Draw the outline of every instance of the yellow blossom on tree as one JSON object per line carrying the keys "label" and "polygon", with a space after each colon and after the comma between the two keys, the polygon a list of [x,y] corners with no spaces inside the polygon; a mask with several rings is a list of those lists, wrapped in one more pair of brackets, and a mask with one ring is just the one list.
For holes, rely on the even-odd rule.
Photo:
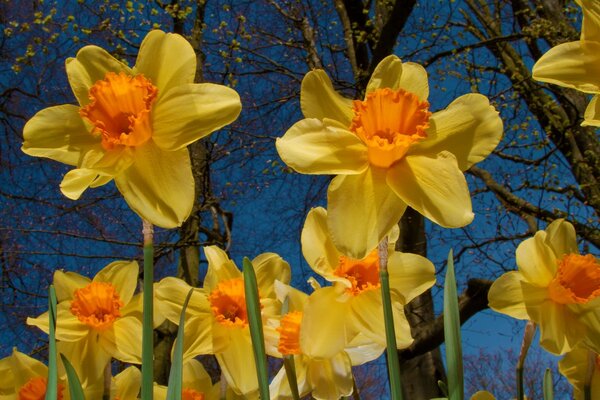
{"label": "yellow blossom on tree", "polygon": [[533,79],[575,89],[593,95],[592,99],[585,111],[583,125],[600,126],[600,103],[599,99],[600,91],[600,3],[596,0],[576,0],[583,10],[583,19],[580,40],[574,42],[562,43],[552,48],[537,61],[533,68]]}
{"label": "yellow blossom on tree", "polygon": [[279,154],[285,163],[302,174],[337,174],[328,187],[328,224],[334,244],[346,255],[358,259],[364,258],[382,239],[398,221],[408,205],[439,225],[446,227],[463,227],[473,220],[470,196],[463,171],[487,157],[500,141],[502,134],[502,123],[497,112],[484,95],[470,94],[459,97],[443,110],[431,114],[427,99],[429,95],[427,73],[423,67],[414,63],[403,63],[395,56],[387,56],[375,69],[368,84],[364,100],[351,100],[343,97],[335,91],[327,75],[321,70],[310,71],[303,79],[301,89],[301,107],[305,118],[292,126],[276,143]]}
{"label": "yellow blossom on tree", "polygon": [[67,59],[66,68],[70,85],[80,105],[61,105],[41,110],[24,127],[23,151],[29,155],[50,158],[75,167],[65,175],[60,189],[68,198],[77,199],[87,188],[103,185],[114,179],[117,187],[130,207],[145,220],[162,227],[171,228],[181,225],[191,212],[194,199],[194,182],[187,145],[234,121],[242,110],[238,94],[230,88],[210,83],[193,84],[196,71],[196,55],[191,45],[181,36],[154,30],[147,35],[141,45],[135,66],[131,68],[98,46],[86,46],[79,51],[76,57]]}
{"label": "yellow blossom on tree", "polygon": [[[134,296],[139,270],[137,262],[116,261],[103,268],[92,280],[73,272],[56,271],[53,280],[58,302],[57,307],[56,336],[59,352],[63,353],[75,368],[84,386],[91,385],[102,376],[106,365],[112,357],[125,362],[134,363],[141,363],[141,345],[142,325],[140,320],[141,304]],[[38,327],[48,334],[48,311],[36,318],[28,318],[27,323]]]}
{"label": "yellow blossom on tree", "polygon": [[[243,277],[242,273],[224,251],[215,246],[206,246],[204,250],[208,263],[208,269],[202,288],[195,288],[186,309],[184,336],[184,362],[199,354],[215,354],[223,375],[230,387],[238,394],[245,396],[254,396],[258,389],[258,383],[250,334],[246,307]],[[256,275],[263,318],[280,313],[281,303],[277,300],[273,286],[276,279],[288,284],[290,280],[290,268],[288,263],[274,253],[263,253],[252,260]],[[162,314],[173,323],[178,324],[184,301],[191,287],[181,279],[167,277],[156,285],[157,306]]]}
{"label": "yellow blossom on tree", "polygon": [[571,224],[561,219],[553,222],[544,230],[537,231],[535,236],[522,242],[516,249],[516,263],[519,270],[505,273],[492,284],[488,297],[490,308],[518,319],[528,319],[539,325],[541,333],[541,345],[550,352],[556,354],[563,354],[569,351],[582,341],[597,352],[600,351],[600,262],[592,254],[580,255],[577,245],[575,230]]}

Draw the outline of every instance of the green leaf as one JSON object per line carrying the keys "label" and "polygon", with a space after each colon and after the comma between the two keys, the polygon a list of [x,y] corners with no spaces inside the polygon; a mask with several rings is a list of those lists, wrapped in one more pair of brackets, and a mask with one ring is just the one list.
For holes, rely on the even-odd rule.
{"label": "green leaf", "polygon": [[438,383],[438,386],[444,395],[445,396],[447,397],[448,395],[448,390],[447,386],[445,382],[441,380],[438,380],[437,385]]}
{"label": "green leaf", "polygon": [[153,335],[153,271],[153,264],[154,250],[153,245],[151,242],[144,245],[143,252],[144,256],[143,279],[143,313],[142,350],[142,374],[141,397],[146,400],[152,400],[153,396],[153,360],[154,356]]}
{"label": "green leaf", "polygon": [[60,355],[65,368],[68,380],[70,396],[71,400],[85,400],[84,393],[79,379],[77,374],[75,370],[67,358],[61,353]]}
{"label": "green leaf", "polygon": [[267,363],[261,315],[260,302],[256,278],[253,266],[250,260],[246,257],[243,258],[243,271],[245,295],[248,318],[251,337],[258,378],[259,387],[261,398],[266,400],[270,398],[269,393],[268,376]]}
{"label": "green leaf", "polygon": [[293,400],[299,400],[300,398],[297,381],[296,374],[294,359],[294,355],[288,355],[283,357],[283,361],[286,374],[291,392]]}
{"label": "green leaf", "polygon": [[189,290],[183,305],[180,317],[178,330],[171,367],[168,384],[167,399],[172,400],[181,400],[183,386],[182,388],[183,366],[183,351],[184,333],[185,315],[188,304],[194,289],[193,288]]}
{"label": "green leaf", "polygon": [[448,262],[444,288],[444,329],[446,349],[446,357],[448,373],[448,391],[450,400],[463,400],[464,396],[462,353],[460,327],[460,317],[459,313],[457,293],[452,250],[450,250],[448,257]]}
{"label": "green leaf", "polygon": [[402,396],[401,377],[395,334],[390,293],[389,280],[389,274],[387,269],[380,269],[380,276],[382,300],[386,337],[386,348],[388,372],[390,383],[391,400],[402,400]]}
{"label": "green leaf", "polygon": [[47,386],[45,400],[57,400],[58,385],[57,357],[55,333],[56,325],[56,312],[57,302],[55,290],[53,285],[50,285],[49,290],[49,339],[48,362],[48,369]]}
{"label": "green leaf", "polygon": [[544,377],[543,394],[544,400],[554,400],[553,387],[553,382],[551,370],[548,367],[545,372]]}

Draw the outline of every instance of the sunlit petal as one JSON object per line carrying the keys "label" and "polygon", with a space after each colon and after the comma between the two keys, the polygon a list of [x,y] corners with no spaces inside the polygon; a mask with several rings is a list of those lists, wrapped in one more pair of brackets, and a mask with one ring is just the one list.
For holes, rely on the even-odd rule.
{"label": "sunlit petal", "polygon": [[111,283],[116,290],[121,301],[123,301],[124,305],[128,304],[132,297],[137,286],[137,280],[139,272],[139,267],[136,261],[116,261],[109,264],[96,274],[93,280],[95,282],[106,282]]}
{"label": "sunlit petal", "polygon": [[435,267],[428,259],[417,254],[394,252],[389,255],[388,265],[390,288],[395,291],[400,295],[403,304],[406,304],[426,290],[432,287],[435,282]]}
{"label": "sunlit petal", "polygon": [[556,262],[556,257],[552,249],[546,243],[546,232],[542,231],[538,231],[533,238],[530,238],[522,242],[516,249],[516,262],[519,269],[525,280],[530,284],[541,287],[546,287],[553,278],[556,272],[557,263]]}
{"label": "sunlit petal", "polygon": [[303,79],[301,87],[301,94],[300,98],[301,108],[305,118],[314,118],[321,119],[328,118],[338,121],[345,126],[349,126],[353,115],[352,108],[352,100],[345,98],[334,90],[331,81],[327,75],[323,70],[314,70],[307,73]]}

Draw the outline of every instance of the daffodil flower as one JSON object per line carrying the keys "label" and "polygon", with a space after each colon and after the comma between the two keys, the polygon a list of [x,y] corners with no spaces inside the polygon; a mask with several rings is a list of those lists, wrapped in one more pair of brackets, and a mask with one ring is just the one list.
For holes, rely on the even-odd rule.
{"label": "daffodil flower", "polygon": [[[184,362],[199,354],[215,354],[227,383],[237,393],[248,397],[258,390],[258,383],[250,334],[245,298],[243,275],[223,250],[215,246],[204,247],[205,254],[208,261],[208,270],[202,288],[194,290],[186,310],[184,337]],[[286,283],[290,282],[290,267],[281,257],[272,253],[264,253],[252,260],[256,275],[263,317],[280,314],[281,304],[276,298],[273,286],[275,279]],[[156,290],[158,307],[162,314],[173,323],[178,324],[184,301],[191,287],[180,279],[168,277],[158,283]]]}
{"label": "daffodil flower", "polygon": [[[220,397],[220,383],[213,384],[210,376],[199,361],[194,359],[190,359],[183,364],[182,379],[182,400],[218,400]],[[168,387],[155,384],[153,392],[155,400],[166,400]]]}
{"label": "daffodil flower", "polygon": [[431,114],[427,100],[429,92],[426,70],[421,66],[413,63],[403,63],[395,56],[389,56],[380,62],[369,81],[364,100],[351,101],[336,93],[327,75],[321,70],[310,71],[303,79],[301,89],[301,107],[305,118],[292,126],[276,143],[279,154],[284,162],[298,172],[309,174],[336,174],[328,189],[328,224],[334,242],[341,252],[352,258],[361,259],[383,239],[409,206],[439,225],[446,227],[461,227],[470,223],[473,218],[470,196],[463,172],[472,165],[483,160],[498,144],[502,135],[502,123],[496,111],[485,96],[478,94],[469,94],[459,97],[444,110]]}
{"label": "daffodil flower", "polygon": [[[41,400],[45,398],[47,385],[48,368],[41,362],[18,351],[14,348],[12,354],[4,359],[0,360],[0,398],[4,399],[27,400]],[[57,391],[57,400],[67,400],[70,398],[65,382],[59,379]]]}
{"label": "daffodil flower", "polygon": [[[54,284],[58,301],[57,308],[56,336],[59,352],[63,353],[75,368],[83,385],[91,384],[101,377],[108,362],[113,357],[124,362],[141,364],[141,344],[142,326],[139,316],[141,315],[140,302],[134,299],[134,293],[137,283],[139,268],[135,261],[116,261],[103,268],[92,280],[73,272],[55,271],[53,284]],[[48,334],[48,312],[36,318],[28,318],[27,323],[38,327]]]}
{"label": "daffodil flower", "polygon": [[573,395],[575,400],[584,400],[584,388],[586,381],[590,361],[594,364],[590,365],[593,369],[590,382],[591,394],[591,399],[595,399],[600,398],[600,355],[593,353],[590,357],[590,350],[580,346],[568,352],[559,362],[558,365],[560,373],[567,378],[569,382],[573,387]]}
{"label": "daffodil flower", "polygon": [[196,71],[196,56],[193,48],[183,37],[154,30],[147,35],[141,45],[135,66],[131,68],[113,57],[100,47],[86,46],[78,52],[76,58],[67,58],[66,69],[70,84],[79,105],[63,105],[47,108],[37,113],[24,127],[23,151],[29,155],[49,158],[76,167],[65,175],[60,188],[65,196],[76,200],[89,187],[104,185],[113,179],[129,206],[144,219],[155,225],[167,228],[179,226],[190,214],[194,199],[194,182],[187,145],[234,121],[241,111],[239,95],[231,88],[209,83],[193,84]]}
{"label": "daffodil flower", "polygon": [[[318,336],[323,337],[330,335],[336,337],[337,345],[332,344],[329,336],[320,348],[315,344],[311,345],[315,350],[314,356],[323,356],[335,354],[336,350],[349,344],[343,340],[351,341],[359,334],[379,345],[379,353],[374,355],[375,359],[385,349],[386,343],[379,273],[379,256],[377,248],[361,259],[354,259],[342,254],[334,245],[327,231],[327,210],[319,207],[311,210],[308,215],[301,236],[303,254],[310,267],[334,286],[323,288],[312,296],[309,307],[321,316],[319,320],[315,319],[315,327],[330,327],[332,331]],[[408,347],[413,341],[409,325],[404,314],[403,306],[435,284],[435,268],[430,261],[419,255],[393,251],[393,238],[389,250],[388,268],[393,308],[393,316],[398,348]],[[342,326],[345,330],[345,335],[334,335],[335,330],[339,331]],[[311,340],[318,341],[314,336]]]}
{"label": "daffodil flower", "polygon": [[550,352],[556,354],[564,354],[584,340],[586,344],[596,351],[600,351],[600,264],[597,258],[590,254],[580,255],[577,246],[575,230],[571,224],[561,219],[553,222],[547,226],[546,230],[539,230],[533,237],[522,242],[516,249],[516,263],[519,270],[505,273],[494,282],[490,289],[488,296],[490,308],[518,319],[533,320],[541,329],[541,345]]}
{"label": "daffodil flower", "polygon": [[580,41],[563,43],[552,48],[537,61],[533,68],[533,78],[539,81],[546,82],[569,88],[575,89],[585,93],[593,94],[592,99],[585,111],[583,125],[600,126],[600,103],[599,98],[600,86],[600,4],[597,0],[575,0],[582,7],[583,17]]}

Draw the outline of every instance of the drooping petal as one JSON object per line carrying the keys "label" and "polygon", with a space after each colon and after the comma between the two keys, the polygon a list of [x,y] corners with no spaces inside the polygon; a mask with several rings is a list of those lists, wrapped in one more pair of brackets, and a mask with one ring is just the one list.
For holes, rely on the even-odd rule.
{"label": "drooping petal", "polygon": [[12,357],[10,357],[10,363],[12,368],[12,372],[15,380],[13,388],[19,388],[28,382],[31,378],[38,377],[46,377],[48,373],[48,368],[41,362],[25,354],[20,352],[13,348]]}
{"label": "drooping petal", "polygon": [[[103,376],[105,368],[111,357],[102,347],[97,345],[97,333],[91,332],[84,338],[76,342],[67,342],[59,341],[57,344],[57,351],[65,355],[74,368],[83,386],[91,385],[95,383]],[[59,365],[64,369],[60,360]]]}
{"label": "drooping petal", "polygon": [[489,307],[496,311],[510,316],[514,318],[527,320],[531,318],[527,312],[521,284],[523,278],[520,272],[512,271],[504,274],[494,281],[489,291],[488,295]]}
{"label": "drooping petal", "polygon": [[410,147],[409,154],[433,156],[444,150],[451,152],[456,157],[460,170],[465,171],[474,164],[484,160],[496,147],[503,136],[503,124],[498,113],[485,96],[478,94],[466,94],[456,99],[444,110],[434,113],[429,120],[430,126],[427,132],[427,139]]}
{"label": "drooping petal", "polygon": [[212,383],[210,375],[206,371],[200,361],[194,359],[188,361],[183,364],[183,378],[182,383],[184,388],[191,388],[201,393],[205,393],[205,395],[212,390]]}
{"label": "drooping petal", "polygon": [[321,360],[310,359],[307,370],[307,379],[312,389],[312,397],[318,400],[338,399],[346,396],[350,396],[353,390],[353,377],[351,371],[351,366],[349,357],[342,352],[329,359]]}
{"label": "drooping petal", "polygon": [[89,93],[90,88],[99,80],[104,79],[107,72],[112,72],[117,73],[123,72],[128,75],[132,73],[130,68],[121,62],[117,60],[105,50],[96,46],[86,46],[79,50],[75,58],[68,58],[66,61],[66,70],[71,88],[80,105],[85,106],[90,102]]}
{"label": "drooping petal", "polygon": [[396,55],[392,55],[385,58],[378,64],[370,78],[367,88],[366,93],[372,92],[380,88],[389,88],[393,90],[402,89],[417,95],[421,101],[427,100],[429,93],[428,79],[426,70],[419,64],[409,62],[403,63]]}
{"label": "drooping petal", "polygon": [[142,322],[133,316],[118,318],[113,324],[112,328],[105,331],[98,335],[102,347],[113,357],[121,361],[131,363],[141,363],[142,344],[140,339],[142,336]]}
{"label": "drooping petal", "polygon": [[312,118],[302,120],[293,125],[284,136],[276,140],[277,151],[284,162],[298,172],[308,174],[357,174],[362,172],[368,167],[367,148],[355,134],[347,130],[333,125],[329,125],[317,119]]}
{"label": "drooping petal", "polygon": [[128,205],[142,218],[155,225],[165,228],[173,228],[181,225],[191,212],[194,199],[194,180],[192,175],[189,155],[187,149],[169,152],[161,151],[151,140],[147,143],[135,149],[135,161],[129,168],[120,175],[115,177],[115,182],[119,190],[123,195]]}
{"label": "drooping petal", "polygon": [[[192,287],[182,280],[174,277],[166,277],[156,284],[155,290],[155,294],[157,302],[156,306],[164,316],[172,322],[178,324],[185,299],[189,291]],[[186,320],[194,316],[202,314],[210,315],[210,306],[205,294],[205,290],[201,288],[194,288],[194,291],[186,309]]]}
{"label": "drooping petal", "polygon": [[335,91],[330,79],[323,70],[314,70],[307,73],[302,80],[300,102],[302,111],[305,118],[316,118],[321,120],[327,118],[335,120],[339,122],[345,126],[349,126],[353,116],[352,107],[352,100],[345,98]]}
{"label": "drooping petal", "polygon": [[402,303],[406,304],[416,297],[432,287],[435,282],[435,266],[426,258],[416,254],[396,252],[389,254],[388,264],[390,288],[395,291],[400,295]]}
{"label": "drooping petal", "polygon": [[330,183],[328,190],[328,226],[334,244],[341,253],[356,259],[362,259],[379,244],[382,239],[398,221],[405,211],[406,205],[390,188],[386,182],[384,170],[370,168],[360,175],[338,176]]}
{"label": "drooping petal", "polygon": [[581,35],[581,40],[589,41],[600,42],[600,4],[594,0],[578,0],[578,3],[582,6],[583,16]]}
{"label": "drooping petal", "polygon": [[98,172],[90,169],[81,169],[77,168],[66,173],[60,184],[60,190],[66,197],[72,200],[77,200],[90,185],[95,181],[98,176]]}
{"label": "drooping petal", "polygon": [[600,106],[599,95],[594,95],[591,100],[586,109],[584,115],[584,120],[581,125],[584,126],[592,126],[596,127],[600,126]]}
{"label": "drooping petal", "polygon": [[375,342],[366,335],[359,333],[355,338],[350,341],[344,350],[349,355],[352,366],[361,365],[374,360],[380,357],[386,348],[386,346]]}
{"label": "drooping petal", "polygon": [[152,112],[153,126],[153,140],[162,149],[172,151],[181,149],[232,122],[237,118],[241,110],[240,98],[236,91],[222,85],[205,83],[201,84],[185,84],[172,88],[158,100]]}
{"label": "drooping petal", "polygon": [[212,330],[213,318],[212,314],[197,314],[192,316],[191,316],[185,321],[184,336],[184,345],[183,358],[184,362],[188,362],[194,357],[205,354],[214,354],[215,352],[224,351],[224,347],[219,345],[223,341],[213,341],[213,334]]}
{"label": "drooping petal", "polygon": [[584,338],[585,332],[583,325],[572,315],[564,310],[565,306],[551,301],[547,301],[534,312],[532,314],[539,314],[534,316],[534,321],[540,326],[540,345],[553,354],[563,354],[571,350],[579,342]]}
{"label": "drooping petal", "polygon": [[70,309],[71,301],[65,301],[57,304],[56,327],[56,339],[60,341],[73,342],[81,340],[88,335],[90,331],[90,327],[78,319],[78,317],[73,314]]}
{"label": "drooping petal", "polygon": [[540,287],[547,287],[550,282],[555,276],[557,267],[556,257],[552,249],[546,243],[546,232],[542,231],[538,231],[533,238],[530,238],[520,243],[516,250],[516,263],[525,281],[533,285]]}
{"label": "drooping petal", "polygon": [[141,385],[141,371],[136,367],[130,366],[115,376],[112,380],[111,390],[114,394],[114,397],[110,397],[113,399],[117,398],[123,400],[131,400],[136,399],[139,393]]}
{"label": "drooping petal", "polygon": [[600,92],[600,42],[582,41],[561,44],[552,48],[537,61],[533,68],[533,78],[537,80],[575,89],[588,93],[596,93]]}
{"label": "drooping petal", "polygon": [[70,165],[77,166],[84,152],[91,148],[100,147],[100,141],[89,132],[78,112],[78,107],[71,105],[61,105],[44,109],[35,114],[26,124],[23,131],[24,142],[22,148],[23,152],[31,156],[44,157]]}
{"label": "drooping petal", "polygon": [[554,252],[557,259],[561,258],[565,254],[579,253],[576,237],[576,233],[573,225],[562,219],[553,221],[551,224],[549,224],[545,230],[546,234],[545,242]]}
{"label": "drooping petal", "polygon": [[310,295],[304,309],[300,332],[300,348],[305,355],[312,358],[330,358],[343,350],[345,343],[344,327],[348,316],[348,304],[338,300],[340,293],[336,288],[330,286],[317,290]]}
{"label": "drooping petal", "polygon": [[472,210],[470,195],[464,175],[458,167],[455,155],[445,151],[433,158],[418,155],[408,156],[393,166],[388,172],[387,183],[401,200],[424,216],[442,227],[453,228],[463,227],[471,223],[474,217]]}
{"label": "drooping petal", "polygon": [[77,273],[68,271],[56,270],[53,277],[53,284],[55,288],[57,299],[59,303],[65,300],[73,298],[74,291],[85,286],[92,281],[88,278]]}
{"label": "drooping petal", "polygon": [[196,69],[196,55],[190,43],[181,36],[177,34],[167,33],[157,30],[152,30],[144,39],[140,47],[134,70],[135,74],[140,73],[151,80],[154,85],[158,87],[159,91],[159,97],[173,87],[193,82],[195,77]]}
{"label": "drooping petal", "polygon": [[241,271],[237,268],[232,260],[230,260],[225,251],[216,246],[206,246],[204,249],[205,255],[208,262],[208,270],[204,282],[204,288],[209,292],[213,290],[220,281],[239,278],[243,277]]}
{"label": "drooping petal", "polygon": [[258,390],[258,383],[255,362],[247,362],[250,360],[254,360],[254,358],[250,336],[248,331],[243,329],[231,329],[231,340],[229,346],[221,352],[215,354],[227,383],[239,394],[246,395],[250,394]]}
{"label": "drooping petal", "polygon": [[321,207],[310,209],[305,221],[301,236],[302,252],[305,259],[310,267],[318,273],[323,276],[331,275],[338,265],[341,254],[335,247],[330,237],[327,225],[327,211]]}
{"label": "drooping petal", "polygon": [[139,272],[139,267],[136,261],[116,261],[109,264],[96,274],[93,280],[95,282],[105,282],[110,283],[113,285],[117,292],[121,301],[123,301],[124,305],[128,304],[132,297],[137,286],[137,280]]}
{"label": "drooping petal", "polygon": [[259,292],[261,297],[275,298],[274,284],[276,280],[286,284],[290,282],[291,276],[291,270],[289,265],[285,260],[275,253],[264,253],[251,260],[255,271]]}

